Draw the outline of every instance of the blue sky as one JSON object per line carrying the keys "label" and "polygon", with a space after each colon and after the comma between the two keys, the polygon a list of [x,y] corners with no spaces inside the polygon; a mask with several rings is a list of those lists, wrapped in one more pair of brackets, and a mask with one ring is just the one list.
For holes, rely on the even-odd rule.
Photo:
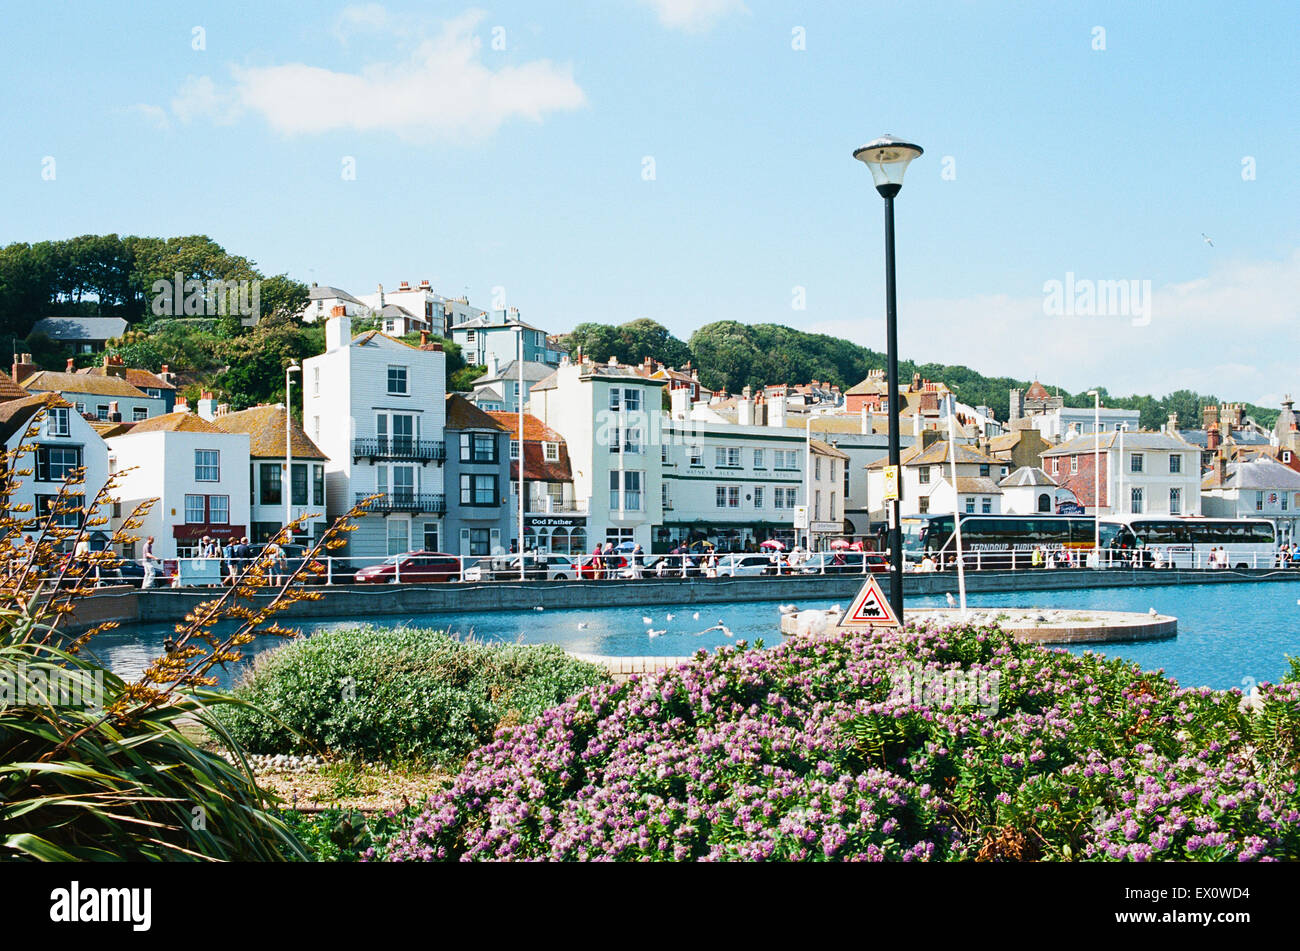
{"label": "blue sky", "polygon": [[[6,8],[0,19],[6,138],[0,154],[0,241],[32,241],[98,231],[160,235],[205,233],[271,272],[361,291],[429,277],[441,292],[487,305],[496,286],[530,319],[558,332],[586,320],[658,319],[681,337],[713,319],[771,322],[832,333],[884,350],[881,203],[852,148],[887,131],[925,146],[898,200],[901,355],[1128,394],[1186,387],[1269,404],[1298,387],[1294,360],[1300,279],[1300,125],[1295,121],[1300,17],[1295,4],[1134,4],[770,2],[766,0],[539,0],[493,3],[55,3]],[[1045,314],[1045,283],[1075,279],[1151,282],[1151,318]],[[55,159],[55,180],[41,178],[45,157]]]}

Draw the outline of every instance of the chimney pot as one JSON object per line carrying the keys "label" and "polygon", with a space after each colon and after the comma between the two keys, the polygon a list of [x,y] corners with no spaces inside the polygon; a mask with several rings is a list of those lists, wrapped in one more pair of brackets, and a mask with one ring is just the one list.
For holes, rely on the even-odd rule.
{"label": "chimney pot", "polygon": [[65,372],[69,373],[73,373],[75,370],[75,362],[73,358],[66,359]]}

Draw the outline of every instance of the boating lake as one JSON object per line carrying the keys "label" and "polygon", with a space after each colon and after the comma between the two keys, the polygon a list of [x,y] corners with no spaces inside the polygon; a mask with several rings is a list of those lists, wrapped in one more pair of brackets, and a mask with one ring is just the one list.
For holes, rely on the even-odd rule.
{"label": "boating lake", "polygon": [[[1300,656],[1300,580],[1293,581],[1121,587],[1055,591],[972,594],[967,601],[971,607],[1102,609],[1147,613],[1150,608],[1178,618],[1178,636],[1171,640],[1068,647],[1077,654],[1089,649],[1135,661],[1147,669],[1161,669],[1184,685],[1223,689],[1279,679],[1287,668],[1286,655]],[[386,616],[370,622],[379,626],[407,625],[449,630],[458,636],[492,642],[555,643],[571,651],[618,656],[682,656],[742,639],[752,643],[759,638],[769,646],[780,642],[778,601],[753,601],[745,603],[587,609]],[[172,625],[154,625],[98,635],[88,647],[120,675],[133,676],[163,650],[163,640],[174,632]],[[308,635],[317,630],[358,624],[358,618],[285,622]],[[942,595],[909,597],[908,607],[943,607],[947,600]],[[261,638],[244,650],[251,654],[284,644],[281,638]],[[237,667],[220,675],[222,687],[237,682],[243,671]],[[827,608],[836,602],[822,599],[797,603],[800,608]],[[649,630],[664,632],[651,638]]]}

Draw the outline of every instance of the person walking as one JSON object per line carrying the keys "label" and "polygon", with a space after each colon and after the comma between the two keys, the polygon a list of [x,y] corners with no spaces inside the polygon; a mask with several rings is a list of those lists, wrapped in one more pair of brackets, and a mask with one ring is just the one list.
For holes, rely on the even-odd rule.
{"label": "person walking", "polygon": [[601,580],[603,576],[603,560],[602,555],[603,547],[598,541],[593,550],[591,563],[593,580]]}
{"label": "person walking", "polygon": [[148,536],[144,543],[141,561],[143,572],[142,588],[153,588],[156,578],[158,560],[154,554],[154,536]]}
{"label": "person walking", "polygon": [[643,567],[644,553],[641,545],[637,542],[631,555],[631,561],[632,577],[638,579],[643,578]]}

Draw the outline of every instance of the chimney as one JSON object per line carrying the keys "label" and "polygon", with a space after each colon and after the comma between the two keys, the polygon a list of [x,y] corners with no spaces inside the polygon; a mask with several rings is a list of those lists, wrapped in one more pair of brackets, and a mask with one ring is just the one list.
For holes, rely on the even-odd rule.
{"label": "chimney", "polygon": [[197,411],[200,418],[210,421],[216,417],[217,402],[210,391],[203,391],[197,405]]}
{"label": "chimney", "polygon": [[127,375],[127,369],[123,360],[119,355],[105,358],[105,375],[116,377],[121,379],[125,379]]}
{"label": "chimney", "polygon": [[1207,451],[1213,452],[1217,452],[1221,443],[1221,438],[1219,428],[1217,423],[1211,422],[1207,430]]}
{"label": "chimney", "polygon": [[861,408],[861,435],[871,435],[872,424],[867,405],[864,403]]}
{"label": "chimney", "polygon": [[920,432],[921,445],[923,450],[938,442],[943,441],[943,434],[939,431],[935,429],[926,429]]}
{"label": "chimney", "polygon": [[422,349],[428,346],[429,340],[429,335],[428,331],[422,329],[420,332],[420,345]]}
{"label": "chimney", "polygon": [[[339,349],[350,344],[352,337],[350,318],[344,314],[337,313],[326,322],[326,350],[331,351]],[[335,308],[336,312],[342,308]]]}
{"label": "chimney", "polygon": [[690,388],[683,385],[673,387],[670,391],[670,406],[671,418],[675,420],[685,420],[689,418],[690,398]]}
{"label": "chimney", "polygon": [[1166,433],[1172,436],[1176,436],[1178,431],[1178,417],[1176,412],[1172,412],[1168,414],[1166,429]]}
{"label": "chimney", "polygon": [[230,411],[230,407],[228,403],[218,403],[216,411],[216,417],[221,417],[229,414]]}
{"label": "chimney", "polygon": [[1216,465],[1219,485],[1221,485],[1226,482],[1227,476],[1227,460],[1225,456],[1219,455],[1216,459]]}
{"label": "chimney", "polygon": [[744,426],[752,426],[754,423],[754,406],[752,398],[752,390],[750,386],[746,385],[743,389],[742,394],[737,403],[737,424]]}
{"label": "chimney", "polygon": [[382,283],[377,284],[378,301],[379,309],[382,309],[385,305],[385,300],[384,289]]}
{"label": "chimney", "polygon": [[1214,404],[1208,404],[1202,408],[1202,427],[1208,431],[1212,425],[1217,424],[1219,416],[1218,406]]}
{"label": "chimney", "polygon": [[118,401],[110,401],[108,420],[111,422],[121,422],[122,418]]}
{"label": "chimney", "polygon": [[75,360],[72,358],[67,358],[65,366],[65,373],[75,373]]}
{"label": "chimney", "polygon": [[166,382],[169,382],[170,372],[168,364],[162,364],[158,376]]}
{"label": "chimney", "polygon": [[783,389],[774,394],[768,403],[767,416],[767,426],[782,429],[786,428],[787,406],[787,398]]}
{"label": "chimney", "polygon": [[399,285],[399,292],[409,292],[410,288],[409,282],[405,281],[401,281]]}
{"label": "chimney", "polygon": [[422,279],[419,285],[419,289],[427,291],[430,290],[431,286],[429,280],[425,279]]}
{"label": "chimney", "polygon": [[23,380],[30,376],[40,369],[32,362],[32,355],[29,353],[23,353],[20,360],[16,354],[14,361],[12,372],[12,377],[15,383],[21,384]]}
{"label": "chimney", "polygon": [[181,413],[187,413],[191,410],[186,399],[184,396],[178,396],[174,405],[174,412]]}

